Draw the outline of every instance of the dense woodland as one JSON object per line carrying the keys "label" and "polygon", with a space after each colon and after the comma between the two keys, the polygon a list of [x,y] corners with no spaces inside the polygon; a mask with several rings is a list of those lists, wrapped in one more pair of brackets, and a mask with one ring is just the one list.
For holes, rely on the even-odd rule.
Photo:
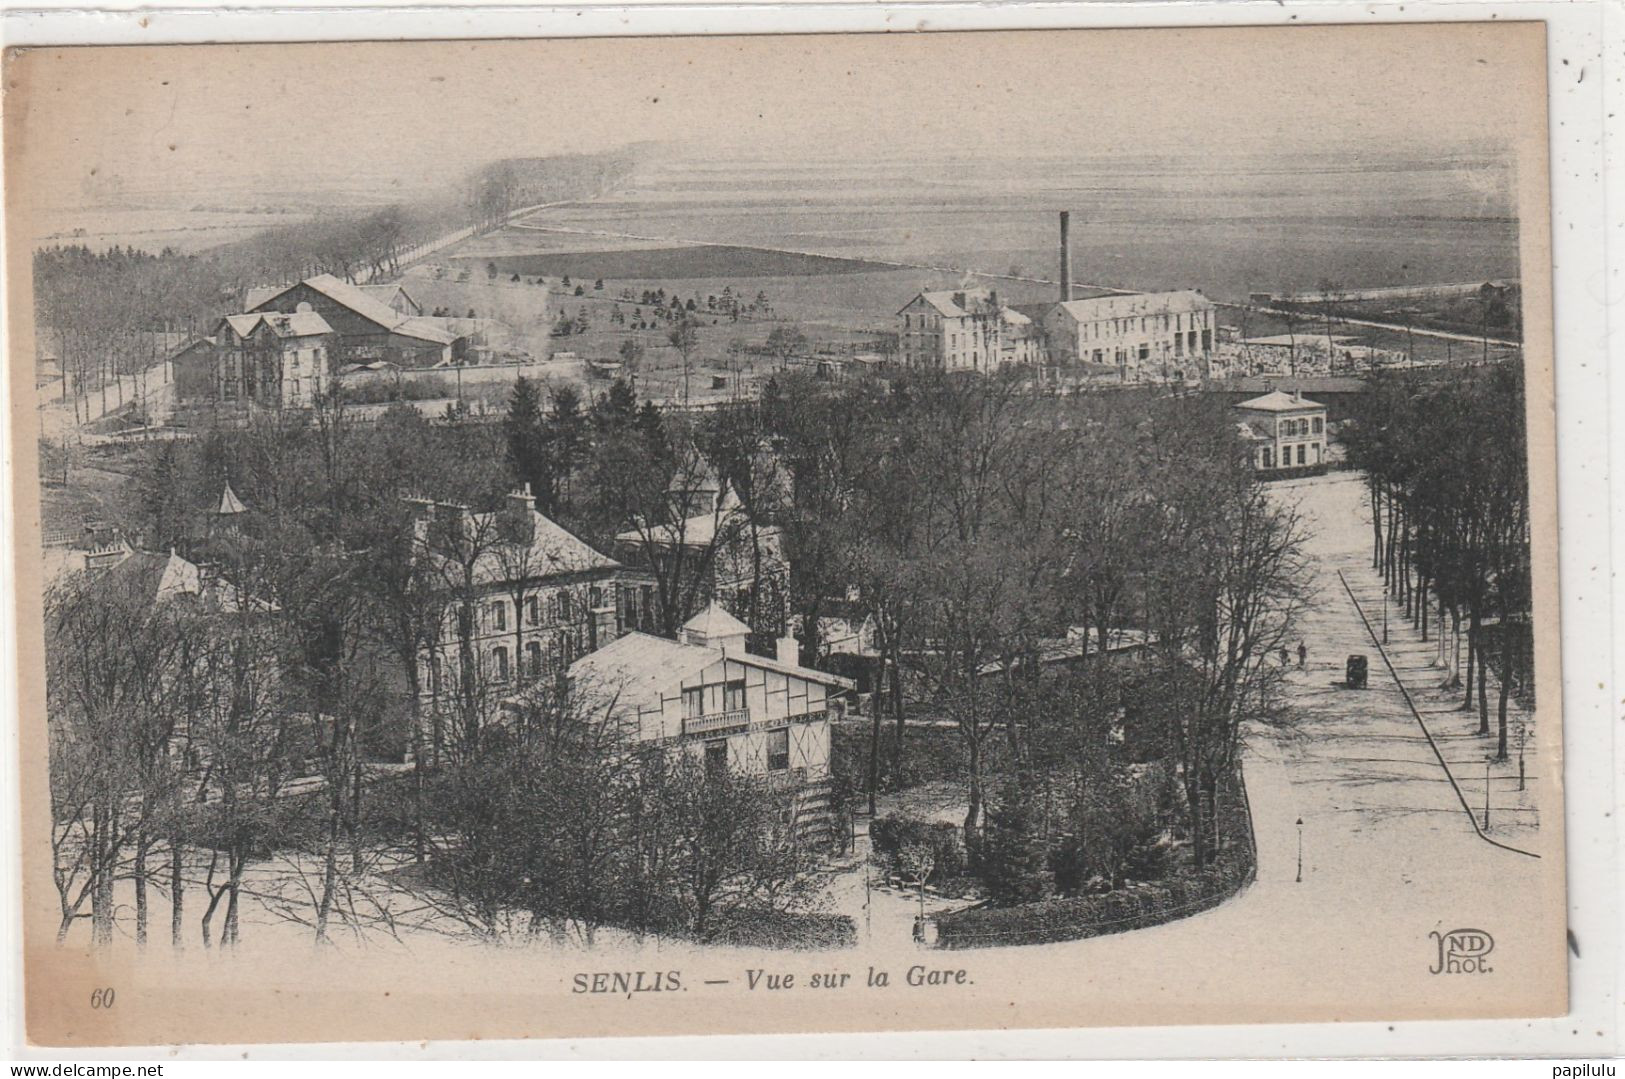
{"label": "dense woodland", "polygon": [[[817,873],[777,828],[772,791],[613,751],[601,716],[554,679],[537,682],[520,710],[472,664],[466,618],[453,618],[461,681],[446,716],[385,715],[373,654],[414,657],[452,612],[473,606],[466,568],[490,535],[447,537],[434,559],[411,558],[410,494],[487,509],[527,482],[543,511],[602,549],[631,522],[679,522],[689,511],[680,494],[713,467],[740,496],[714,531],[737,540],[764,526],[782,529],[805,663],[821,661],[820,617],[873,618],[882,688],[869,709],[867,745],[845,796],[864,799],[905,776],[914,720],[954,734],[953,773],[968,793],[963,828],[998,902],[1120,883],[1173,826],[1182,858],[1200,870],[1224,842],[1215,801],[1232,775],[1244,720],[1270,717],[1298,596],[1299,526],[1255,481],[1223,407],[1207,399],[1128,394],[1035,400],[1013,379],[926,377],[839,385],[786,374],[757,401],[704,414],[640,407],[622,382],[587,404],[570,389],[520,382],[497,422],[454,409],[430,419],[402,402],[375,422],[355,422],[341,398],[151,449],[123,521],[152,550],[175,548],[215,567],[241,592],[236,606],[99,604],[90,578],[48,598],[63,928],[88,915],[106,936],[115,879],[174,890],[202,874],[203,935],[231,943],[243,879],[273,861],[304,883],[276,902],[325,940],[336,922],[389,924],[383,891],[410,892],[480,936],[595,931],[600,924],[713,936],[737,920],[803,913]],[[657,561],[659,624],[675,631],[712,554]],[[1094,644],[1082,662],[1056,669],[1042,659],[1072,629]],[[227,481],[250,509],[227,523],[212,512]],[[1143,645],[1129,667],[1106,657],[1127,631]],[[657,838],[638,829],[654,818],[690,823]],[[415,767],[391,766],[408,739]],[[515,845],[513,828],[549,841]]]}

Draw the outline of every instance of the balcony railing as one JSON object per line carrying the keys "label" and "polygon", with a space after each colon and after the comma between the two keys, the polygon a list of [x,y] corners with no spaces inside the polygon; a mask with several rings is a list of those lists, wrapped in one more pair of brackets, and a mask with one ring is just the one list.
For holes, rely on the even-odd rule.
{"label": "balcony railing", "polygon": [[780,729],[793,724],[814,722],[825,717],[829,710],[825,707],[818,707],[807,712],[756,721],[751,724],[751,730],[763,730]]}
{"label": "balcony railing", "polygon": [[732,733],[749,729],[749,715],[748,708],[683,718],[683,731],[684,735],[717,734]]}

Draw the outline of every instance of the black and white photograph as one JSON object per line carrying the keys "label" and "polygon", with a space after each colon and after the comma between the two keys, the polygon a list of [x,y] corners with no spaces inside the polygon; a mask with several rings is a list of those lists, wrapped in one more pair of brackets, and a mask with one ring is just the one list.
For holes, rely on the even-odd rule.
{"label": "black and white photograph", "polygon": [[1545,1017],[1567,1010],[1545,51],[1540,23],[33,48],[6,55],[5,129],[28,1036],[47,1046]]}

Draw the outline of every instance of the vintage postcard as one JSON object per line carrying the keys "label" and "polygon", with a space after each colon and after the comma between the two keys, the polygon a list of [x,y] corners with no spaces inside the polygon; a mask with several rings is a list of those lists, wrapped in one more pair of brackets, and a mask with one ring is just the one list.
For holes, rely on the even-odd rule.
{"label": "vintage postcard", "polygon": [[1544,25],[1506,23],[14,49],[4,59],[5,152],[28,1037],[43,1046],[1012,1028],[1555,1016],[1567,1008]]}

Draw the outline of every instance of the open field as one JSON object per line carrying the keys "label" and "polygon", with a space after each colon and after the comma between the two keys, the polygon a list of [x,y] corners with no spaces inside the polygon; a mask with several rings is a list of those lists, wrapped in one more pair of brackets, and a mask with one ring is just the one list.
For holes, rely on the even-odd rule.
{"label": "open field", "polygon": [[[810,161],[787,165],[746,160],[670,162],[646,168],[618,192],[588,203],[562,204],[525,219],[531,225],[635,235],[646,241],[657,238],[781,248],[805,253],[963,268],[988,273],[1051,277],[1056,273],[1055,210],[1073,209],[1074,279],[1081,282],[1148,290],[1197,286],[1216,299],[1240,300],[1250,291],[1314,288],[1326,280],[1351,288],[1418,280],[1461,281],[1517,276],[1517,232],[1504,165],[1494,160],[1442,158],[1433,162],[1304,162],[1290,172],[1242,160],[1212,160],[1190,169],[1152,160],[1099,161],[1056,157],[1016,171],[1000,160]],[[570,250],[559,237],[542,234],[527,245],[511,232],[468,248],[468,256]],[[592,246],[626,248],[628,240],[602,237]]]}
{"label": "open field", "polygon": [[492,256],[482,261],[479,255],[457,255],[457,261],[469,265],[495,263],[500,275],[567,275],[590,282],[599,278],[682,280],[730,275],[755,277],[818,276],[867,271],[873,267],[865,262],[819,255],[803,254],[718,245],[706,245],[599,251],[548,252]]}

